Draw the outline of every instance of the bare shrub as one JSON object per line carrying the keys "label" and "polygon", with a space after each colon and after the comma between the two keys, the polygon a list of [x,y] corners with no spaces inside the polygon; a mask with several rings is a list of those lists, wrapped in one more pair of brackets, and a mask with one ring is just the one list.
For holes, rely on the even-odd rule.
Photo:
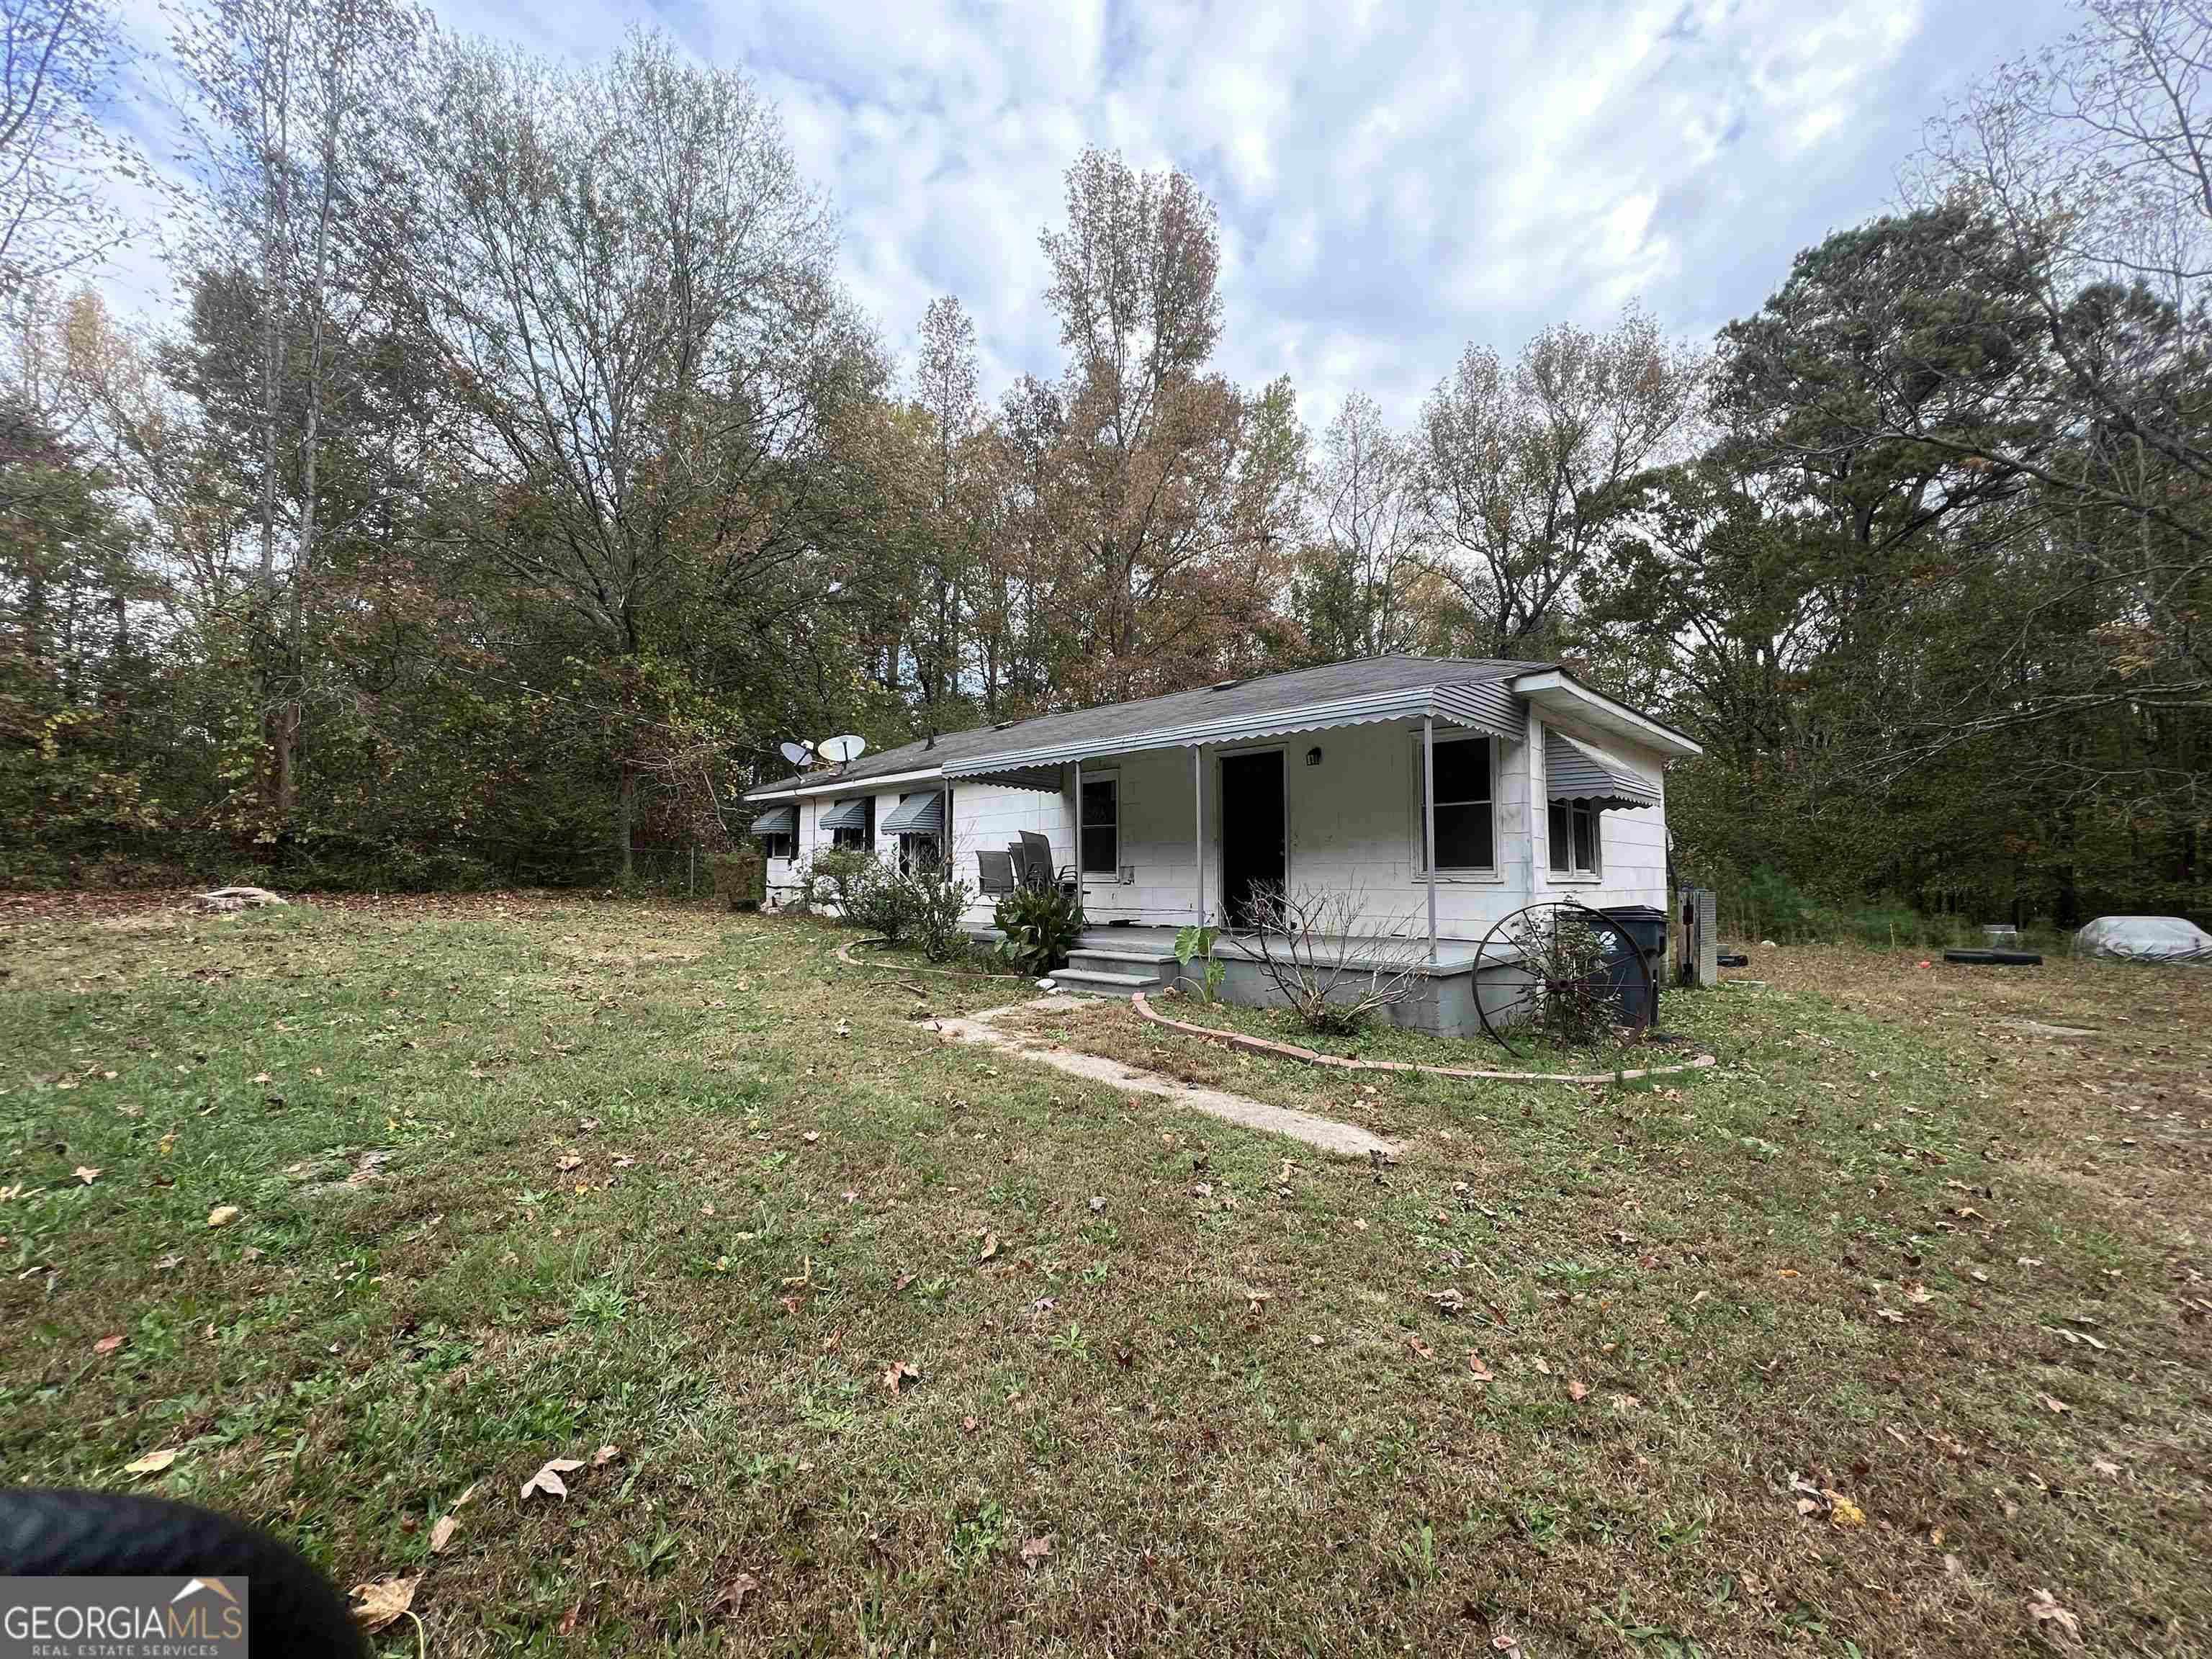
{"label": "bare shrub", "polygon": [[1245,941],[1257,953],[1262,969],[1305,1027],[1312,1031],[1342,1034],[1357,1030],[1376,1013],[1404,1000],[1412,991],[1426,954],[1425,941],[1401,936],[1404,921],[1394,921],[1379,936],[1350,937],[1361,933],[1365,908],[1358,893],[1339,890],[1267,888],[1251,901],[1252,933]]}

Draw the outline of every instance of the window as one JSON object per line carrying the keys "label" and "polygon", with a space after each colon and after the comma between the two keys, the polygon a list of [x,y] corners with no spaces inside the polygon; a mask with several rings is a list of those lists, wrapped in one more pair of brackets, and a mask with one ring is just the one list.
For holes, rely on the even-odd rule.
{"label": "window", "polygon": [[1600,836],[1598,812],[1590,802],[1554,800],[1549,803],[1549,865],[1553,874],[1563,876],[1598,875]]}
{"label": "window", "polygon": [[934,870],[939,864],[939,840],[934,835],[909,833],[899,836],[899,866],[902,874],[917,874]]}
{"label": "window", "polygon": [[1081,841],[1080,869],[1084,874],[1118,875],[1118,774],[1087,775],[1083,779],[1080,806]]}
{"label": "window", "polygon": [[[1495,868],[1494,841],[1492,740],[1486,736],[1436,739],[1433,750],[1434,818],[1438,852],[1437,872],[1488,872]],[[1417,835],[1421,847],[1422,869],[1427,869],[1426,815],[1423,814]],[[1418,800],[1422,747],[1417,735],[1413,747]]]}
{"label": "window", "polygon": [[790,860],[795,855],[795,836],[789,831],[777,831],[757,836],[762,843],[764,855],[768,860]]}
{"label": "window", "polygon": [[[832,824],[831,842],[835,848],[854,848],[873,851],[876,801],[872,795],[839,803],[839,811],[855,821]],[[843,812],[856,804],[861,809],[857,812]]]}

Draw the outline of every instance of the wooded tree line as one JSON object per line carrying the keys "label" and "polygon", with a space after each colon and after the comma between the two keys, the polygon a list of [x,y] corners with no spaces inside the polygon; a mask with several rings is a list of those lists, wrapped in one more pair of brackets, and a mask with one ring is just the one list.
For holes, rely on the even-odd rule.
{"label": "wooded tree line", "polygon": [[125,234],[108,180],[154,176],[95,119],[117,86],[120,44],[83,0],[0,0],[9,36],[0,138],[0,264],[9,349],[0,392],[0,856],[16,883],[256,866],[284,881],[392,884],[615,878],[652,848],[741,833],[740,789],[781,770],[778,740],[853,728],[878,742],[1388,650],[1560,659],[1707,745],[1671,783],[1679,868],[1824,895],[2058,916],[2119,906],[2203,911],[2205,812],[2212,216],[2205,0],[2094,0],[2051,53],[1998,70],[1931,128],[1896,210],[1801,253],[1763,308],[1694,348],[1634,309],[1602,331],[1550,326],[1510,358],[1471,344],[1403,427],[1363,396],[1307,419],[1287,379],[1240,387],[1220,371],[1219,227],[1194,180],[1085,151],[1042,240],[1063,362],[988,396],[971,316],[947,295],[894,339],[840,288],[835,222],[755,86],[641,33],[589,67],[441,34],[401,0],[222,0],[183,17],[172,48],[190,179],[164,171],[180,314],[125,325],[80,281]]}

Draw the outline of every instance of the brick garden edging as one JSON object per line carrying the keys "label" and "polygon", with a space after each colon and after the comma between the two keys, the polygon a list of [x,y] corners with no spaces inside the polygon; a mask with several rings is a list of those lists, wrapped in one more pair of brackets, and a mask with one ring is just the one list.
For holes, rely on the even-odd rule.
{"label": "brick garden edging", "polygon": [[1243,1050],[1335,1069],[1417,1073],[1468,1079],[1510,1081],[1540,1081],[1591,1085],[1708,1069],[1717,1065],[1717,1057],[1706,1054],[1684,1064],[1626,1069],[1596,1074],[1571,1074],[1501,1071],[1429,1066],[1409,1062],[1363,1060],[1338,1056],[1218,1028],[1211,1028],[1175,1019],[1154,1011],[1144,993],[1135,993],[1130,1000],[1141,1018],[1155,1024]]}

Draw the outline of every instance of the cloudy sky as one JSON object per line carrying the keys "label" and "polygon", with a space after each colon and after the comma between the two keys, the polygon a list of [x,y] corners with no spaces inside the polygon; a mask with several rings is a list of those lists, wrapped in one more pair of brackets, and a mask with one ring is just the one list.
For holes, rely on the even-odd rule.
{"label": "cloudy sky", "polygon": [[1521,5],[1274,0],[1249,6],[1059,0],[989,5],[913,0],[802,4],[779,0],[574,0],[567,5],[449,0],[436,8],[445,27],[507,37],[547,54],[590,57],[635,21],[665,27],[702,59],[744,66],[781,106],[799,160],[840,210],[847,281],[891,343],[905,349],[931,296],[954,292],[976,317],[987,388],[1060,364],[1037,233],[1060,217],[1065,167],[1085,143],[1118,149],[1135,165],[1184,168],[1220,206],[1224,240],[1222,368],[1248,385],[1288,372],[1316,428],[1346,392],[1364,389],[1402,419],[1470,339],[1509,354],[1547,320],[1599,325],[1638,300],[1672,331],[1701,338],[1770,293],[1799,248],[1885,207],[1925,118],[1991,64],[2052,40],[2069,26],[2062,0],[1590,0]]}

